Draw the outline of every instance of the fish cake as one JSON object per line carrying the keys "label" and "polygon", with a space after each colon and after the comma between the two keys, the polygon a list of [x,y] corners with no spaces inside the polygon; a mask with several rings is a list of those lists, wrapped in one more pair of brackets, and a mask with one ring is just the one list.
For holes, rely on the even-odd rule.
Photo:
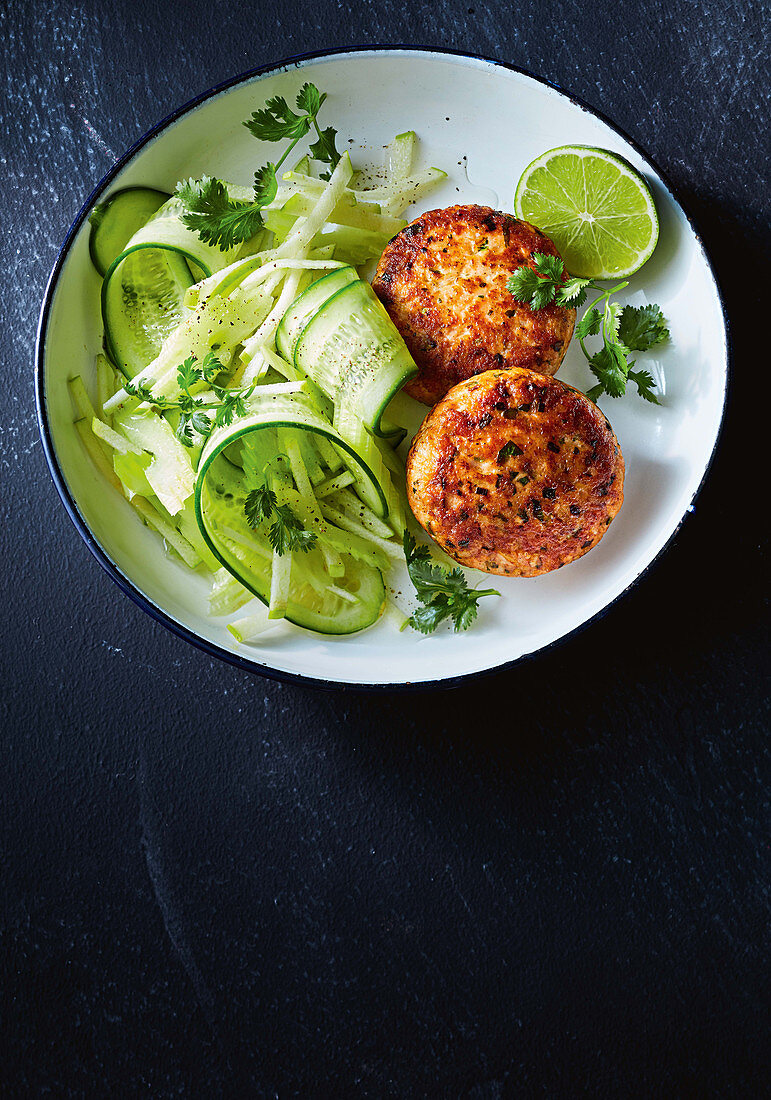
{"label": "fish cake", "polygon": [[562,362],[574,328],[576,311],[552,303],[537,312],[515,300],[505,284],[512,272],[523,264],[534,268],[533,254],[559,255],[550,239],[530,224],[505,213],[478,205],[460,205],[428,212],[400,231],[385,247],[372,285],[417,362],[419,373],[404,387],[412,397],[433,406],[456,384],[488,369],[522,367],[553,376]]}
{"label": "fish cake", "polygon": [[411,445],[407,463],[407,487],[411,509],[420,523],[446,553],[462,565],[491,573],[525,577],[543,575],[583,556],[600,541],[623,502],[624,461],[615,434],[601,410],[583,394],[559,380],[520,368],[484,372],[455,386],[429,413]]}

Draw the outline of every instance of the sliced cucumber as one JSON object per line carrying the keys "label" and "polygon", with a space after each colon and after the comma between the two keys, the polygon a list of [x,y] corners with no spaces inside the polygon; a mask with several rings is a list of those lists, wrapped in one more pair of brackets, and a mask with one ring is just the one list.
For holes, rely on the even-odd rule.
{"label": "sliced cucumber", "polygon": [[184,313],[184,294],[194,281],[184,257],[175,248],[162,248],[147,243],[122,253],[111,266],[102,284],[102,308],[105,348],[111,360],[130,379],[156,358],[166,337],[177,327]]}
{"label": "sliced cucumber", "polygon": [[[263,401],[258,408],[232,426],[215,430],[202,453],[196,481],[195,501],[196,517],[204,539],[217,559],[241,583],[265,603],[270,605],[273,553],[264,530],[251,528],[245,518],[244,503],[248,488],[237,449],[248,440],[252,465],[267,467],[280,451],[274,429],[293,428],[292,438],[322,438],[355,469],[357,477],[377,515],[382,516],[386,509],[384,494],[374,474],[338,434],[308,405],[285,396]],[[299,493],[285,488],[286,497],[306,525],[318,535],[318,543],[309,553],[293,553],[285,617],[295,624],[325,634],[347,634],[366,628],[380,616],[386,596],[380,569],[388,561],[377,546],[328,525],[316,507],[310,508]],[[335,570],[334,584],[330,585],[329,560],[332,555],[342,566],[342,574]]]}
{"label": "sliced cucumber", "polygon": [[[232,443],[247,434],[256,433],[265,428],[287,427],[310,433],[323,446],[322,455],[328,446],[354,475],[357,490],[366,504],[381,518],[388,516],[388,498],[390,491],[390,481],[372,437],[366,437],[363,445],[357,448],[352,445],[300,395],[282,394],[260,398],[259,388],[252,397],[250,413],[230,426],[218,429],[211,434],[202,451],[197,469],[196,492],[198,497],[210,463],[220,455],[232,464],[238,457],[225,453]],[[250,444],[253,448],[260,442],[266,463],[275,456],[277,450],[260,441],[265,438],[256,434]]]}
{"label": "sliced cucumber", "polygon": [[[381,573],[376,569],[347,555],[341,555],[345,571],[331,586],[323,555],[317,547],[304,554],[294,553],[284,617],[295,625],[327,635],[350,634],[370,626],[380,616],[385,600],[385,589]],[[255,533],[246,523],[243,512],[245,497],[244,482],[210,480],[205,497],[209,521],[219,530],[215,554],[229,572],[264,603],[270,605],[273,570],[267,542],[258,543]]]}
{"label": "sliced cucumber", "polygon": [[182,218],[186,211],[184,204],[173,195],[132,237],[126,248],[147,243],[176,248],[194,267],[194,274],[198,275],[198,270],[207,276],[230,265],[239,253],[240,246],[227,250],[220,250],[218,246],[202,241],[195,232],[187,227]]}
{"label": "sliced cucumber", "polygon": [[166,192],[142,187],[129,187],[116,192],[104,202],[95,206],[88,219],[91,225],[89,248],[92,261],[99,274],[103,276],[119,254],[123,251],[131,238],[158,210],[170,197]]}
{"label": "sliced cucumber", "polygon": [[224,252],[198,239],[197,235],[186,227],[180,216],[185,209],[177,198],[172,197],[134,234],[107,270],[102,287],[102,312],[105,334],[105,348],[112,361],[130,379],[156,358],[166,337],[176,328],[184,313],[185,293],[198,277],[208,277],[232,263],[237,250]]}
{"label": "sliced cucumber", "polygon": [[417,368],[401,336],[368,283],[358,280],[339,290],[322,304],[301,331],[295,346],[295,364],[304,371],[334,400],[337,414],[346,422],[350,411],[374,434],[383,437],[398,433],[399,429],[380,425],[383,411],[399,389],[417,372]]}
{"label": "sliced cucumber", "polygon": [[348,266],[334,270],[316,281],[294,301],[281,320],[276,333],[276,348],[280,355],[290,363],[294,363],[295,348],[300,335],[305,326],[323,304],[339,290],[357,280],[359,276],[353,267]]}

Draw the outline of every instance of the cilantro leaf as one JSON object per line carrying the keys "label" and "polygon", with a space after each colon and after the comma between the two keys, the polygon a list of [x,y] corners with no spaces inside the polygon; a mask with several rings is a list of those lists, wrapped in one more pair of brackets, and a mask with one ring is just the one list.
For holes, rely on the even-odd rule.
{"label": "cilantro leaf", "polygon": [[215,413],[214,427],[229,426],[236,416],[245,416],[247,411],[246,401],[255,388],[256,382],[245,389],[234,389],[216,390],[221,401]]}
{"label": "cilantro leaf", "polygon": [[311,123],[309,115],[299,115],[292,111],[283,96],[275,96],[267,101],[264,108],[256,111],[242,124],[259,140],[272,142],[301,137],[308,133]]}
{"label": "cilantro leaf", "polygon": [[416,589],[419,599],[425,602],[430,602],[435,595],[445,595],[445,579],[448,574],[429,559],[421,559],[411,563],[409,570],[410,576]]}
{"label": "cilantro leaf", "polygon": [[276,167],[273,163],[269,162],[257,170],[254,177],[254,189],[255,201],[261,208],[273,202],[277,195],[278,185],[276,173]]}
{"label": "cilantro leaf", "polygon": [[592,280],[570,276],[568,280],[559,287],[556,297],[557,304],[571,308],[577,308],[584,303],[586,295],[586,291]]}
{"label": "cilantro leaf", "polygon": [[[610,297],[628,284],[622,283],[607,290],[590,279],[567,276],[561,258],[542,253],[533,253],[534,269],[524,264],[513,271],[507,281],[507,288],[515,299],[526,304],[536,312],[554,301],[557,305],[576,308],[582,304],[589,288],[599,291],[599,295],[575,327],[575,333],[598,383],[586,392],[589,398],[595,400],[604,392],[615,398],[624,394],[628,377],[635,382],[639,395],[651,403],[659,403],[654,391],[655,383],[648,371],[632,371],[634,364],[628,359],[632,351],[644,351],[670,337],[666,322],[659,307],[653,304],[642,307],[623,306]],[[583,341],[589,337],[602,335],[603,346],[593,354],[586,350]]]}
{"label": "cilantro leaf", "polygon": [[550,281],[556,284],[562,280],[564,273],[564,264],[561,257],[543,253],[534,253],[533,258],[535,265],[536,271]]}
{"label": "cilantro leaf", "polygon": [[273,521],[268,530],[268,539],[274,551],[280,556],[293,551],[309,552],[317,543],[317,535],[306,529],[293,513],[288,505],[279,505],[274,491],[263,481],[247,494],[244,504],[244,511],[247,521],[251,527],[256,528],[272,517]]}
{"label": "cilantro leaf", "polygon": [[207,383],[211,383],[225,368],[215,352],[210,350],[205,356],[201,365],[200,369],[202,377]]}
{"label": "cilantro leaf", "polygon": [[454,607],[451,611],[455,631],[465,631],[472,625],[476,618],[478,613],[478,604],[476,599],[466,601],[461,605]]}
{"label": "cilantro leaf", "polygon": [[185,446],[189,448],[193,447],[193,430],[190,418],[184,412],[180,417],[175,433],[176,438]]}
{"label": "cilantro leaf", "polygon": [[654,391],[655,383],[653,377],[648,371],[644,370],[635,371],[630,369],[628,373],[628,378],[635,383],[639,395],[645,400],[651,403],[659,405],[660,401]]}
{"label": "cilantro leaf", "polygon": [[538,285],[541,281],[537,273],[528,266],[522,266],[515,270],[510,276],[507,282],[507,288],[516,300],[525,304],[529,304]]}
{"label": "cilantro leaf", "polygon": [[533,253],[534,269],[523,265],[512,273],[507,282],[507,287],[515,299],[529,305],[532,310],[540,310],[553,301],[561,288],[564,275],[564,262],[558,257],[543,253]]}
{"label": "cilantro leaf", "polygon": [[207,243],[218,246],[224,251],[248,240],[256,234],[263,225],[259,205],[230,199],[225,184],[220,180],[204,176],[198,181],[191,179],[178,183],[175,193],[187,209],[180,217],[187,227],[198,233],[199,238]]}
{"label": "cilantro leaf", "polygon": [[311,157],[316,160],[330,164],[332,167],[336,166],[340,159],[340,154],[336,148],[336,143],[337,131],[331,126],[323,130],[317,130],[319,136],[317,141],[310,144],[309,148]]}
{"label": "cilantro leaf", "polygon": [[195,366],[196,360],[194,356],[189,356],[177,369],[177,380],[181,390],[189,390],[190,386],[202,379],[202,372]]}
{"label": "cilantro leaf", "polygon": [[201,435],[205,436],[209,433],[211,426],[211,422],[205,411],[196,409],[190,416],[190,421],[194,431]]}
{"label": "cilantro leaf", "polygon": [[631,350],[644,351],[669,339],[669,333],[666,321],[659,306],[655,304],[651,304],[641,307],[626,306],[621,312],[618,334],[621,340]]}
{"label": "cilantro leaf", "polygon": [[478,600],[487,595],[501,595],[495,589],[480,590],[469,589],[465,575],[459,567],[446,571],[431,561],[428,547],[418,545],[410,533],[405,531],[403,541],[403,548],[409,574],[421,604],[408,619],[408,624],[418,631],[427,634],[433,632],[442,621],[451,617],[456,631],[466,630],[476,619]]}
{"label": "cilantro leaf", "polygon": [[259,526],[263,520],[269,518],[277,502],[275,493],[268,487],[267,483],[264,482],[251,490],[245,499],[244,510],[249,525],[254,528]]}
{"label": "cilantro leaf", "polygon": [[268,539],[275,552],[281,555],[294,551],[308,552],[316,545],[317,539],[316,534],[308,531],[294,515],[287,505],[275,505],[273,511],[275,518],[268,531]]}
{"label": "cilantro leaf", "polygon": [[417,608],[410,617],[408,621],[413,628],[425,634],[431,634],[443,620],[449,616],[449,611],[445,602],[434,602],[436,603],[425,604]]}
{"label": "cilantro leaf", "polygon": [[[247,387],[227,389],[216,385],[213,380],[224,368],[215,351],[208,351],[199,366],[195,356],[190,356],[177,366],[177,380],[180,391],[176,397],[155,396],[152,392],[153,380],[149,379],[141,382],[128,381],[123,385],[127,393],[151,404],[156,408],[163,411],[176,410],[179,414],[175,435],[184,446],[191,447],[195,445],[194,435],[208,437],[214,427],[230,425],[235,416],[245,415],[247,411],[246,401],[256,387],[257,381]],[[208,382],[216,401],[208,401],[209,394],[194,395],[190,392],[193,385],[202,381]]]}
{"label": "cilantro leaf", "polygon": [[152,379],[136,382],[130,379],[125,381],[123,387],[126,393],[137,398],[141,401],[146,402],[154,401],[152,390],[154,383]]}
{"label": "cilantro leaf", "polygon": [[[195,445],[194,434],[207,437],[211,430],[211,421],[204,408],[201,399],[195,399],[188,392],[184,392],[176,402],[167,402],[165,407],[175,407],[179,409],[179,419],[175,435],[184,446],[191,447]],[[193,379],[187,385],[200,379],[200,373],[193,368],[191,374],[191,364],[194,360],[190,357],[178,369],[178,378],[182,386],[182,378]]]}
{"label": "cilantro leaf", "polygon": [[592,335],[597,335],[600,331],[602,323],[602,314],[595,306],[586,312],[576,324],[574,335],[580,340]]}
{"label": "cilantro leaf", "polygon": [[530,306],[533,310],[537,311],[548,305],[554,300],[556,293],[556,287],[552,282],[544,280],[540,280],[534,291],[530,302]]}
{"label": "cilantro leaf", "polygon": [[417,544],[416,540],[406,532],[403,541],[405,556],[409,564],[427,561],[430,561],[430,550],[428,546],[424,544]]}
{"label": "cilantro leaf", "polygon": [[231,425],[236,415],[243,415],[245,411],[242,401],[238,396],[233,397],[225,397],[217,408],[213,424],[215,428],[222,427],[226,427]]}
{"label": "cilantro leaf", "polygon": [[317,87],[311,83],[305,83],[296,97],[296,105],[300,109],[315,117],[326,98],[326,93],[320,93]]}
{"label": "cilantro leaf", "polygon": [[612,397],[621,397],[625,392],[629,365],[623,352],[618,346],[606,342],[602,348],[590,359],[589,364],[592,372],[598,380],[604,391]]}
{"label": "cilantro leaf", "polygon": [[260,141],[276,142],[287,140],[289,145],[276,163],[269,162],[256,170],[254,177],[254,198],[252,202],[230,200],[224,182],[206,177],[199,181],[189,180],[178,183],[176,192],[187,208],[181,218],[189,228],[198,233],[201,240],[226,250],[253,237],[263,226],[262,209],[274,201],[278,192],[277,172],[295,145],[314,128],[318,139],[311,147],[313,157],[334,167],[341,157],[335,146],[336,132],[331,126],[321,132],[317,122],[317,115],[327,96],[314,85],[306,82],[295,97],[300,114],[293,110],[283,96],[271,97],[242,124]]}
{"label": "cilantro leaf", "polygon": [[619,330],[622,307],[618,302],[612,302],[609,297],[606,302],[605,313],[605,321],[604,325],[606,338],[610,338],[611,342],[618,344],[625,347],[619,336]]}

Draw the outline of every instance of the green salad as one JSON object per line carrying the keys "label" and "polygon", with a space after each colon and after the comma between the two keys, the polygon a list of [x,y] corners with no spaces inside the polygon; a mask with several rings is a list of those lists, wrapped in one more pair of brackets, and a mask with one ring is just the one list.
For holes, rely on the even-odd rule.
{"label": "green salad", "polygon": [[[248,641],[279,618],[324,634],[349,634],[373,624],[387,603],[384,579],[395,560],[404,563],[408,516],[402,462],[395,450],[406,431],[386,418],[386,406],[417,369],[400,335],[360,271],[406,223],[400,214],[445,174],[434,167],[414,172],[415,134],[400,133],[388,147],[384,172],[373,186],[336,147],[336,131],[317,122],[325,96],[309,83],[297,94],[295,110],[277,96],[243,123],[258,140],[285,143],[281,158],[257,169],[251,189],[213,178],[182,181],[173,195],[149,188],[121,189],[91,213],[91,257],[103,278],[101,294],[105,354],[96,359],[96,393],[90,395],[81,377],[70,379],[77,429],[95,464],[187,567],[211,570],[210,613],[230,616],[229,630],[238,641]],[[457,569],[448,590],[427,594],[424,604],[436,603],[433,619],[452,618],[465,626],[475,612],[477,598]],[[287,168],[294,148],[310,137],[306,154]]]}

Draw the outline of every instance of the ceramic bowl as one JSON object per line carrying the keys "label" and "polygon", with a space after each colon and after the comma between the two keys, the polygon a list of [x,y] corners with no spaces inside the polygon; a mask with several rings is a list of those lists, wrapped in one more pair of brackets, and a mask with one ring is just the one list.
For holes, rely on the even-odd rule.
{"label": "ceramic bowl", "polygon": [[[175,111],[136,144],[103,179],[87,199],[65,241],[49,281],[41,314],[37,352],[37,391],[41,433],[52,474],[68,512],[96,558],[123,590],[160,622],[212,654],[269,676],[342,686],[425,686],[458,682],[463,677],[505,667],[545,649],[591,622],[634,584],[672,539],[703,481],[718,437],[726,394],[728,363],[727,329],[720,293],[707,255],[690,219],[651,160],[613,125],[590,108],[537,77],[494,61],[458,54],[392,47],[307,56],[243,75]],[[568,143],[602,147],[624,156],[650,183],[662,227],[656,252],[624,293],[630,303],[659,302],[670,324],[671,342],[643,357],[664,394],[660,408],[644,403],[634,394],[601,402],[617,433],[626,461],[625,503],[601,544],[584,558],[557,572],[535,579],[495,578],[503,597],[484,600],[477,624],[465,635],[442,629],[428,638],[399,627],[393,615],[361,634],[333,639],[283,625],[252,646],[239,645],[226,630],[226,620],[207,615],[207,581],[167,556],[160,540],[95,473],[76,434],[66,379],[75,372],[91,378],[102,335],[98,301],[100,281],[89,260],[87,214],[93,204],[118,188],[139,184],[173,191],[177,179],[206,173],[248,184],[256,166],[273,155],[274,147],[261,148],[240,123],[270,96],[281,93],[291,100],[306,79],[328,93],[323,120],[335,126],[355,162],[382,161],[384,147],[394,135],[411,128],[419,134],[421,163],[445,168],[449,178],[415,211],[470,200],[512,210],[514,189],[522,171],[541,151]],[[584,390],[593,383],[579,348],[573,343],[559,376]],[[396,571],[394,589],[407,593],[410,582]],[[425,409],[412,412],[415,425]]]}

